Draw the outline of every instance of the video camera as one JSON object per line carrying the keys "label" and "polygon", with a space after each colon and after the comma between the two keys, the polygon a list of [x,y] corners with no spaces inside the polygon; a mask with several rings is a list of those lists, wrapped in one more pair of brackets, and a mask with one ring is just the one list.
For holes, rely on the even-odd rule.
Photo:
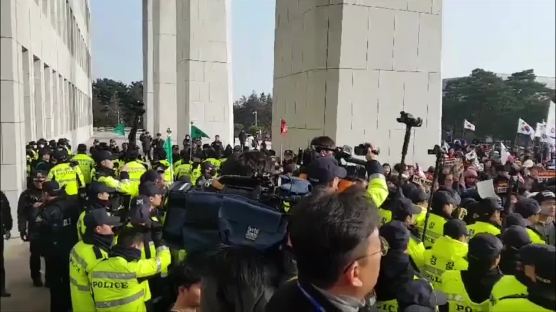
{"label": "video camera", "polygon": [[421,127],[423,122],[422,118],[416,118],[411,114],[404,111],[400,112],[400,117],[396,118],[397,122],[406,124],[407,127]]}

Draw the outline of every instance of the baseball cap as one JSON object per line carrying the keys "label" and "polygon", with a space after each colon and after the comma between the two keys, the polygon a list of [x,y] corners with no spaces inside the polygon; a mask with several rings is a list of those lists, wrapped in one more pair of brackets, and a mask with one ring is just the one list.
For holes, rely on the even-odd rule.
{"label": "baseball cap", "polygon": [[408,215],[413,215],[418,214],[422,212],[422,209],[414,204],[413,203],[410,199],[403,197],[401,198],[396,198],[392,201],[391,206],[392,216],[395,217],[405,217]]}
{"label": "baseball cap", "polygon": [[84,222],[87,228],[93,228],[97,226],[103,225],[107,225],[116,226],[121,225],[120,218],[115,216],[111,216],[105,209],[92,209],[86,213],[84,218]]}
{"label": "baseball cap", "polygon": [[139,189],[139,193],[142,195],[148,196],[149,197],[157,195],[162,195],[165,193],[164,192],[160,187],[156,186],[153,182],[148,181],[140,185]]}
{"label": "baseball cap", "polygon": [[56,196],[64,194],[65,192],[64,188],[61,188],[57,181],[48,181],[44,183],[43,184],[43,191],[44,191],[50,195],[52,196]]}
{"label": "baseball cap", "polygon": [[431,206],[433,210],[442,210],[443,206],[449,204],[456,205],[456,201],[451,194],[445,191],[438,191],[433,194],[432,202]]}
{"label": "baseball cap", "polygon": [[104,150],[99,150],[94,154],[94,158],[97,163],[99,163],[105,160],[112,160],[117,159],[117,156],[112,154],[110,151]]}
{"label": "baseball cap", "polygon": [[533,215],[539,214],[541,212],[541,208],[539,204],[536,200],[528,198],[525,198],[518,201],[515,206],[515,211],[520,214],[523,218],[527,218]]}
{"label": "baseball cap", "polygon": [[148,223],[150,219],[150,212],[151,208],[150,203],[148,196],[140,195],[132,201],[131,206],[129,213],[130,221],[133,224],[139,224]]}
{"label": "baseball cap", "polygon": [[460,237],[464,235],[467,236],[469,235],[465,222],[459,219],[450,219],[444,224],[443,229],[443,234],[448,236],[454,239],[458,239]]}
{"label": "baseball cap", "polygon": [[517,225],[508,226],[504,231],[501,236],[502,241],[504,245],[517,250],[522,247],[526,245],[531,244],[531,240],[525,228],[525,227]]}
{"label": "baseball cap", "polygon": [[405,225],[400,221],[394,220],[380,227],[379,232],[382,237],[387,240],[390,250],[406,250],[409,242],[409,231]]}
{"label": "baseball cap", "polygon": [[495,212],[495,211],[499,211],[503,210],[503,208],[499,201],[499,199],[494,197],[488,197],[482,199],[477,203],[475,207],[475,211],[480,215],[484,216],[488,216]]}
{"label": "baseball cap", "polygon": [[412,183],[407,183],[402,186],[402,188],[403,192],[407,198],[408,198],[414,203],[418,203],[426,201],[428,198],[427,193],[421,188]]}
{"label": "baseball cap", "polygon": [[311,183],[319,185],[325,184],[331,182],[335,177],[341,178],[345,178],[347,174],[346,169],[342,167],[338,166],[334,159],[330,157],[320,157],[315,159],[310,163],[307,171],[309,180]]}
{"label": "baseball cap", "polygon": [[527,227],[527,223],[525,219],[518,213],[511,213],[507,215],[505,219],[505,226],[507,227],[515,225],[523,227]]}
{"label": "baseball cap", "polygon": [[106,192],[107,193],[112,193],[116,191],[115,189],[107,186],[101,183],[92,181],[89,186],[89,190],[88,191],[90,195],[95,195],[97,194]]}
{"label": "baseball cap", "polygon": [[68,155],[68,153],[66,149],[64,148],[58,148],[53,152],[52,157],[58,160],[63,160],[67,159]]}
{"label": "baseball cap", "polygon": [[503,248],[503,244],[498,238],[491,234],[487,233],[480,233],[471,238],[468,244],[468,258],[478,260],[489,260],[493,259],[498,256],[501,252]]}
{"label": "baseball cap", "polygon": [[445,305],[447,302],[447,296],[441,292],[435,291],[427,280],[423,279],[415,279],[402,284],[398,293],[397,294],[397,299],[399,307],[404,311],[410,312],[431,312],[435,311],[437,306]]}
{"label": "baseball cap", "polygon": [[538,192],[533,198],[539,203],[541,203],[546,200],[554,200],[556,199],[556,195],[551,191],[541,191],[543,192]]}

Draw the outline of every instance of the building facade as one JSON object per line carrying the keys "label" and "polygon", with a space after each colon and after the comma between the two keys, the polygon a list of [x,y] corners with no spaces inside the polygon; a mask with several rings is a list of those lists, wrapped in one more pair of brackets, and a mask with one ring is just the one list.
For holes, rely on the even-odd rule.
{"label": "building facade", "polygon": [[1,71],[1,110],[0,153],[1,187],[10,201],[14,216],[17,205],[17,197],[25,187],[25,171],[26,163],[25,144],[30,140],[68,138],[72,147],[84,142],[92,135],[92,92],[90,38],[90,6],[88,0],[0,0]]}

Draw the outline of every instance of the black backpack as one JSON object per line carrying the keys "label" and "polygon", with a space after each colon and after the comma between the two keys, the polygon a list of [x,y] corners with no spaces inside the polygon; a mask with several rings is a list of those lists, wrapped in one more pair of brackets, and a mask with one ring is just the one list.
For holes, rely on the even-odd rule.
{"label": "black backpack", "polygon": [[217,192],[210,192],[192,189],[190,184],[185,182],[176,182],[171,188],[166,206],[167,210],[163,232],[164,238],[171,246],[185,249],[188,254],[199,253],[212,253],[223,245],[232,246],[249,246],[261,251],[268,251],[280,245],[286,237],[287,221],[285,215],[274,209],[259,202],[237,194]]}

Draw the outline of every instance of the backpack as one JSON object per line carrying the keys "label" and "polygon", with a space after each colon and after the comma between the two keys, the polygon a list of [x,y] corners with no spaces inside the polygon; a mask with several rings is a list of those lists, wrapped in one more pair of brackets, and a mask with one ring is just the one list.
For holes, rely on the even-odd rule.
{"label": "backpack", "polygon": [[259,202],[237,194],[205,191],[192,189],[190,184],[186,182],[177,182],[170,188],[167,204],[167,212],[163,232],[164,239],[172,246],[185,249],[188,254],[213,252],[223,245],[232,246],[248,246],[264,252],[279,246],[286,238],[287,221],[284,215],[271,207]]}

